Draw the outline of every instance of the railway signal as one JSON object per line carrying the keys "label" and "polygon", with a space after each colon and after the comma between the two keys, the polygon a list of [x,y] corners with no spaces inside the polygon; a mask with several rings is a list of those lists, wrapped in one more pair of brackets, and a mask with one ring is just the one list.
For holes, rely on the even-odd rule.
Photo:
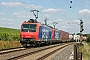
{"label": "railway signal", "polygon": [[84,29],[83,28],[83,22],[84,21],[80,20],[80,32],[81,34]]}
{"label": "railway signal", "polygon": [[80,42],[82,42],[83,38],[82,31],[84,30],[83,27],[83,22],[80,18]]}

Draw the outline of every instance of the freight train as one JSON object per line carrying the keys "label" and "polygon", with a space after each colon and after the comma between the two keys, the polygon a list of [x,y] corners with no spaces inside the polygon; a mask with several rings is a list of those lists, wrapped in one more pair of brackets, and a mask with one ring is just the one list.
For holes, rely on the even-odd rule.
{"label": "freight train", "polygon": [[70,41],[69,38],[69,33],[62,30],[59,30],[47,25],[41,24],[42,23],[35,21],[37,20],[31,19],[28,21],[24,21],[21,26],[20,35],[20,43],[25,47],[29,45],[39,46],[40,45],[45,44],[46,45],[56,43]]}

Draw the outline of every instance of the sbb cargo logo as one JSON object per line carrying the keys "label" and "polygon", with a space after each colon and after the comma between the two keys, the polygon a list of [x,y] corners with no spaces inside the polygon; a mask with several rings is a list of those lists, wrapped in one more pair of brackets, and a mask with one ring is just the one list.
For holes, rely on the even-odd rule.
{"label": "sbb cargo logo", "polygon": [[49,31],[48,30],[42,29],[42,38],[49,38]]}
{"label": "sbb cargo logo", "polygon": [[57,32],[55,32],[55,38],[59,38],[59,33]]}

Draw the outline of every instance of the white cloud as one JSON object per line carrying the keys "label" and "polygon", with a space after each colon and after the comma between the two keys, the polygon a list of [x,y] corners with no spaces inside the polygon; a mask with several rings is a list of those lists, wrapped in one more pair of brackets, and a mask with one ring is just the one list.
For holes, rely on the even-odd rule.
{"label": "white cloud", "polygon": [[25,8],[31,8],[35,9],[44,8],[41,6],[37,6],[33,4],[26,4],[28,3],[24,4],[26,3],[16,2],[3,2],[0,4],[7,7],[14,6],[21,6]]}
{"label": "white cloud", "polygon": [[89,13],[90,15],[90,10],[86,9],[82,9],[84,10],[79,11],[79,14],[85,14]]}
{"label": "white cloud", "polygon": [[50,18],[51,17],[50,14],[43,14],[45,17]]}
{"label": "white cloud", "polygon": [[66,13],[66,11],[62,9],[49,8],[48,9],[44,9],[41,11],[44,16],[48,18],[60,18],[60,16],[63,16],[61,15]]}
{"label": "white cloud", "polygon": [[23,5],[19,2],[15,3],[17,2],[2,2],[1,5],[8,6],[16,6]]}
{"label": "white cloud", "polygon": [[90,10],[86,9],[84,9],[78,12],[78,14],[82,17],[90,17]]}
{"label": "white cloud", "polygon": [[27,4],[29,5],[25,5],[25,7],[30,8],[36,9],[43,8],[42,6],[37,6],[33,4]]}
{"label": "white cloud", "polygon": [[67,26],[61,26],[64,28],[70,28]]}
{"label": "white cloud", "polygon": [[4,12],[0,12],[0,15],[4,15],[5,13]]}
{"label": "white cloud", "polygon": [[60,9],[48,8],[50,9],[46,9],[42,10],[42,12],[47,13],[54,13],[58,12],[62,11],[60,12],[65,12],[65,10]]}
{"label": "white cloud", "polygon": [[48,22],[49,25],[52,26],[53,26],[53,22],[54,22],[58,23],[55,25],[57,29],[58,28],[60,30],[64,29],[63,30],[70,28],[70,26],[68,25],[66,20],[58,19],[49,19]]}
{"label": "white cloud", "polygon": [[77,23],[79,23],[81,21],[79,20],[73,20]]}
{"label": "white cloud", "polygon": [[50,9],[45,9],[41,11],[44,12],[48,12],[46,13],[55,12],[59,11],[59,9],[49,8]]}
{"label": "white cloud", "polygon": [[34,18],[34,15],[31,13],[29,13],[25,11],[22,11],[18,12],[14,12],[12,15],[16,17],[23,18]]}
{"label": "white cloud", "polygon": [[0,22],[1,20],[0,24],[12,24],[14,21],[11,19],[4,18],[0,18]]}

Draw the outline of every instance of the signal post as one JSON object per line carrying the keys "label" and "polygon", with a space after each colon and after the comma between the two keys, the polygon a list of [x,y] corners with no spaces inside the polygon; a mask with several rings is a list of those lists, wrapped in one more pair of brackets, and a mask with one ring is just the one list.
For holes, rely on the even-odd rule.
{"label": "signal post", "polygon": [[83,27],[83,22],[80,18],[80,44],[78,44],[74,45],[74,60],[82,60],[82,52],[78,52],[77,50],[80,45],[82,42],[83,37],[82,32],[84,30]]}
{"label": "signal post", "polygon": [[80,18],[80,42],[82,42],[83,35],[82,34],[83,29],[84,31],[83,26],[83,22]]}

